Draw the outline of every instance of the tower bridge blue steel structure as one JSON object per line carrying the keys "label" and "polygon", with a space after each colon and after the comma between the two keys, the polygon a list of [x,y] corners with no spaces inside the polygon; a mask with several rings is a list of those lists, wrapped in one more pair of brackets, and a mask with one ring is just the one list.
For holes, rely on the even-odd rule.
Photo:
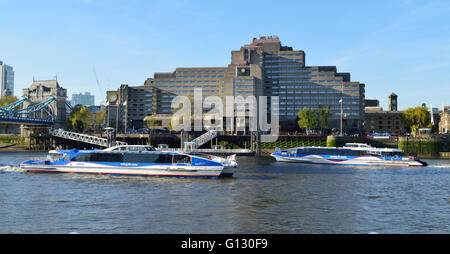
{"label": "tower bridge blue steel structure", "polygon": [[42,102],[29,106],[25,108],[22,108],[23,103],[28,99],[24,97],[23,99],[2,107],[0,107],[0,122],[4,122],[12,124],[38,125],[53,125],[54,123],[55,115],[51,112],[53,111],[50,106],[51,103],[56,100],[54,96]]}

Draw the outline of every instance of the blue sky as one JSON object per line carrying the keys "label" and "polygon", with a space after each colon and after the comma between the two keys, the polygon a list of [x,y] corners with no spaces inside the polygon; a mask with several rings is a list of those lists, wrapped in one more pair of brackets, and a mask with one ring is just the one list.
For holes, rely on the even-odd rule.
{"label": "blue sky", "polygon": [[[307,66],[336,65],[339,72],[351,72],[353,81],[359,81],[366,84],[366,97],[379,99],[382,107],[387,108],[387,97],[393,92],[399,95],[399,108],[404,109],[424,103],[432,103],[435,108],[450,104],[450,1],[381,0],[373,1],[200,1],[191,0],[177,1],[110,0],[20,1],[0,0],[2,27],[0,31],[0,60],[15,68],[15,94],[21,96],[23,88],[29,87],[33,79],[52,79],[57,75],[61,85],[68,89],[69,94],[88,91],[96,95],[96,103],[105,103],[105,91],[119,88],[120,84],[140,85],[155,72],[173,71],[177,67],[203,66],[207,67],[226,66],[230,63],[231,52],[250,42],[252,38],[262,35],[278,35],[284,44],[306,52],[306,62]],[[96,74],[101,85],[97,85]]]}

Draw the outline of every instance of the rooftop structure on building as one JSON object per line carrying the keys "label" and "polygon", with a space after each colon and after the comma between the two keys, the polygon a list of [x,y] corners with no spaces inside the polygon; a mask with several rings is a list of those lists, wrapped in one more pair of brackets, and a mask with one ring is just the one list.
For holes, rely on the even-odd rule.
{"label": "rooftop structure on building", "polygon": [[24,102],[24,107],[37,104],[47,100],[54,96],[55,100],[50,106],[52,112],[50,112],[56,116],[54,120],[55,124],[54,125],[55,128],[65,128],[67,120],[66,97],[67,99],[67,89],[61,87],[57,80],[33,80],[33,82],[29,88],[23,88],[23,96],[28,99]]}

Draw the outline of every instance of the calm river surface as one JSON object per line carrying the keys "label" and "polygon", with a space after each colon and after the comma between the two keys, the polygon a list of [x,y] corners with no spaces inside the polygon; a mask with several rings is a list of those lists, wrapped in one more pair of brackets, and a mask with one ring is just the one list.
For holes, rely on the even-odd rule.
{"label": "calm river surface", "polygon": [[233,179],[200,179],[93,176],[69,174],[39,174],[22,172],[18,167],[21,161],[40,156],[45,153],[0,153],[0,233],[59,233],[64,234],[76,232],[84,234],[101,233],[109,234],[124,233],[196,233],[200,234],[225,233],[363,233],[450,233],[450,160],[425,160],[431,165],[421,168],[359,167],[310,165],[306,164],[287,164],[276,162],[271,158],[238,157],[240,168]]}

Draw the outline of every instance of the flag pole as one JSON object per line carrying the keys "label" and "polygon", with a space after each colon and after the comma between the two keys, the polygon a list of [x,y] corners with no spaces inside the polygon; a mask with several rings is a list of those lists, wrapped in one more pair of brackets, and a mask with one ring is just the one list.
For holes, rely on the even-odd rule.
{"label": "flag pole", "polygon": [[340,120],[340,136],[343,136],[343,98],[342,96],[340,101],[341,105],[341,109]]}

